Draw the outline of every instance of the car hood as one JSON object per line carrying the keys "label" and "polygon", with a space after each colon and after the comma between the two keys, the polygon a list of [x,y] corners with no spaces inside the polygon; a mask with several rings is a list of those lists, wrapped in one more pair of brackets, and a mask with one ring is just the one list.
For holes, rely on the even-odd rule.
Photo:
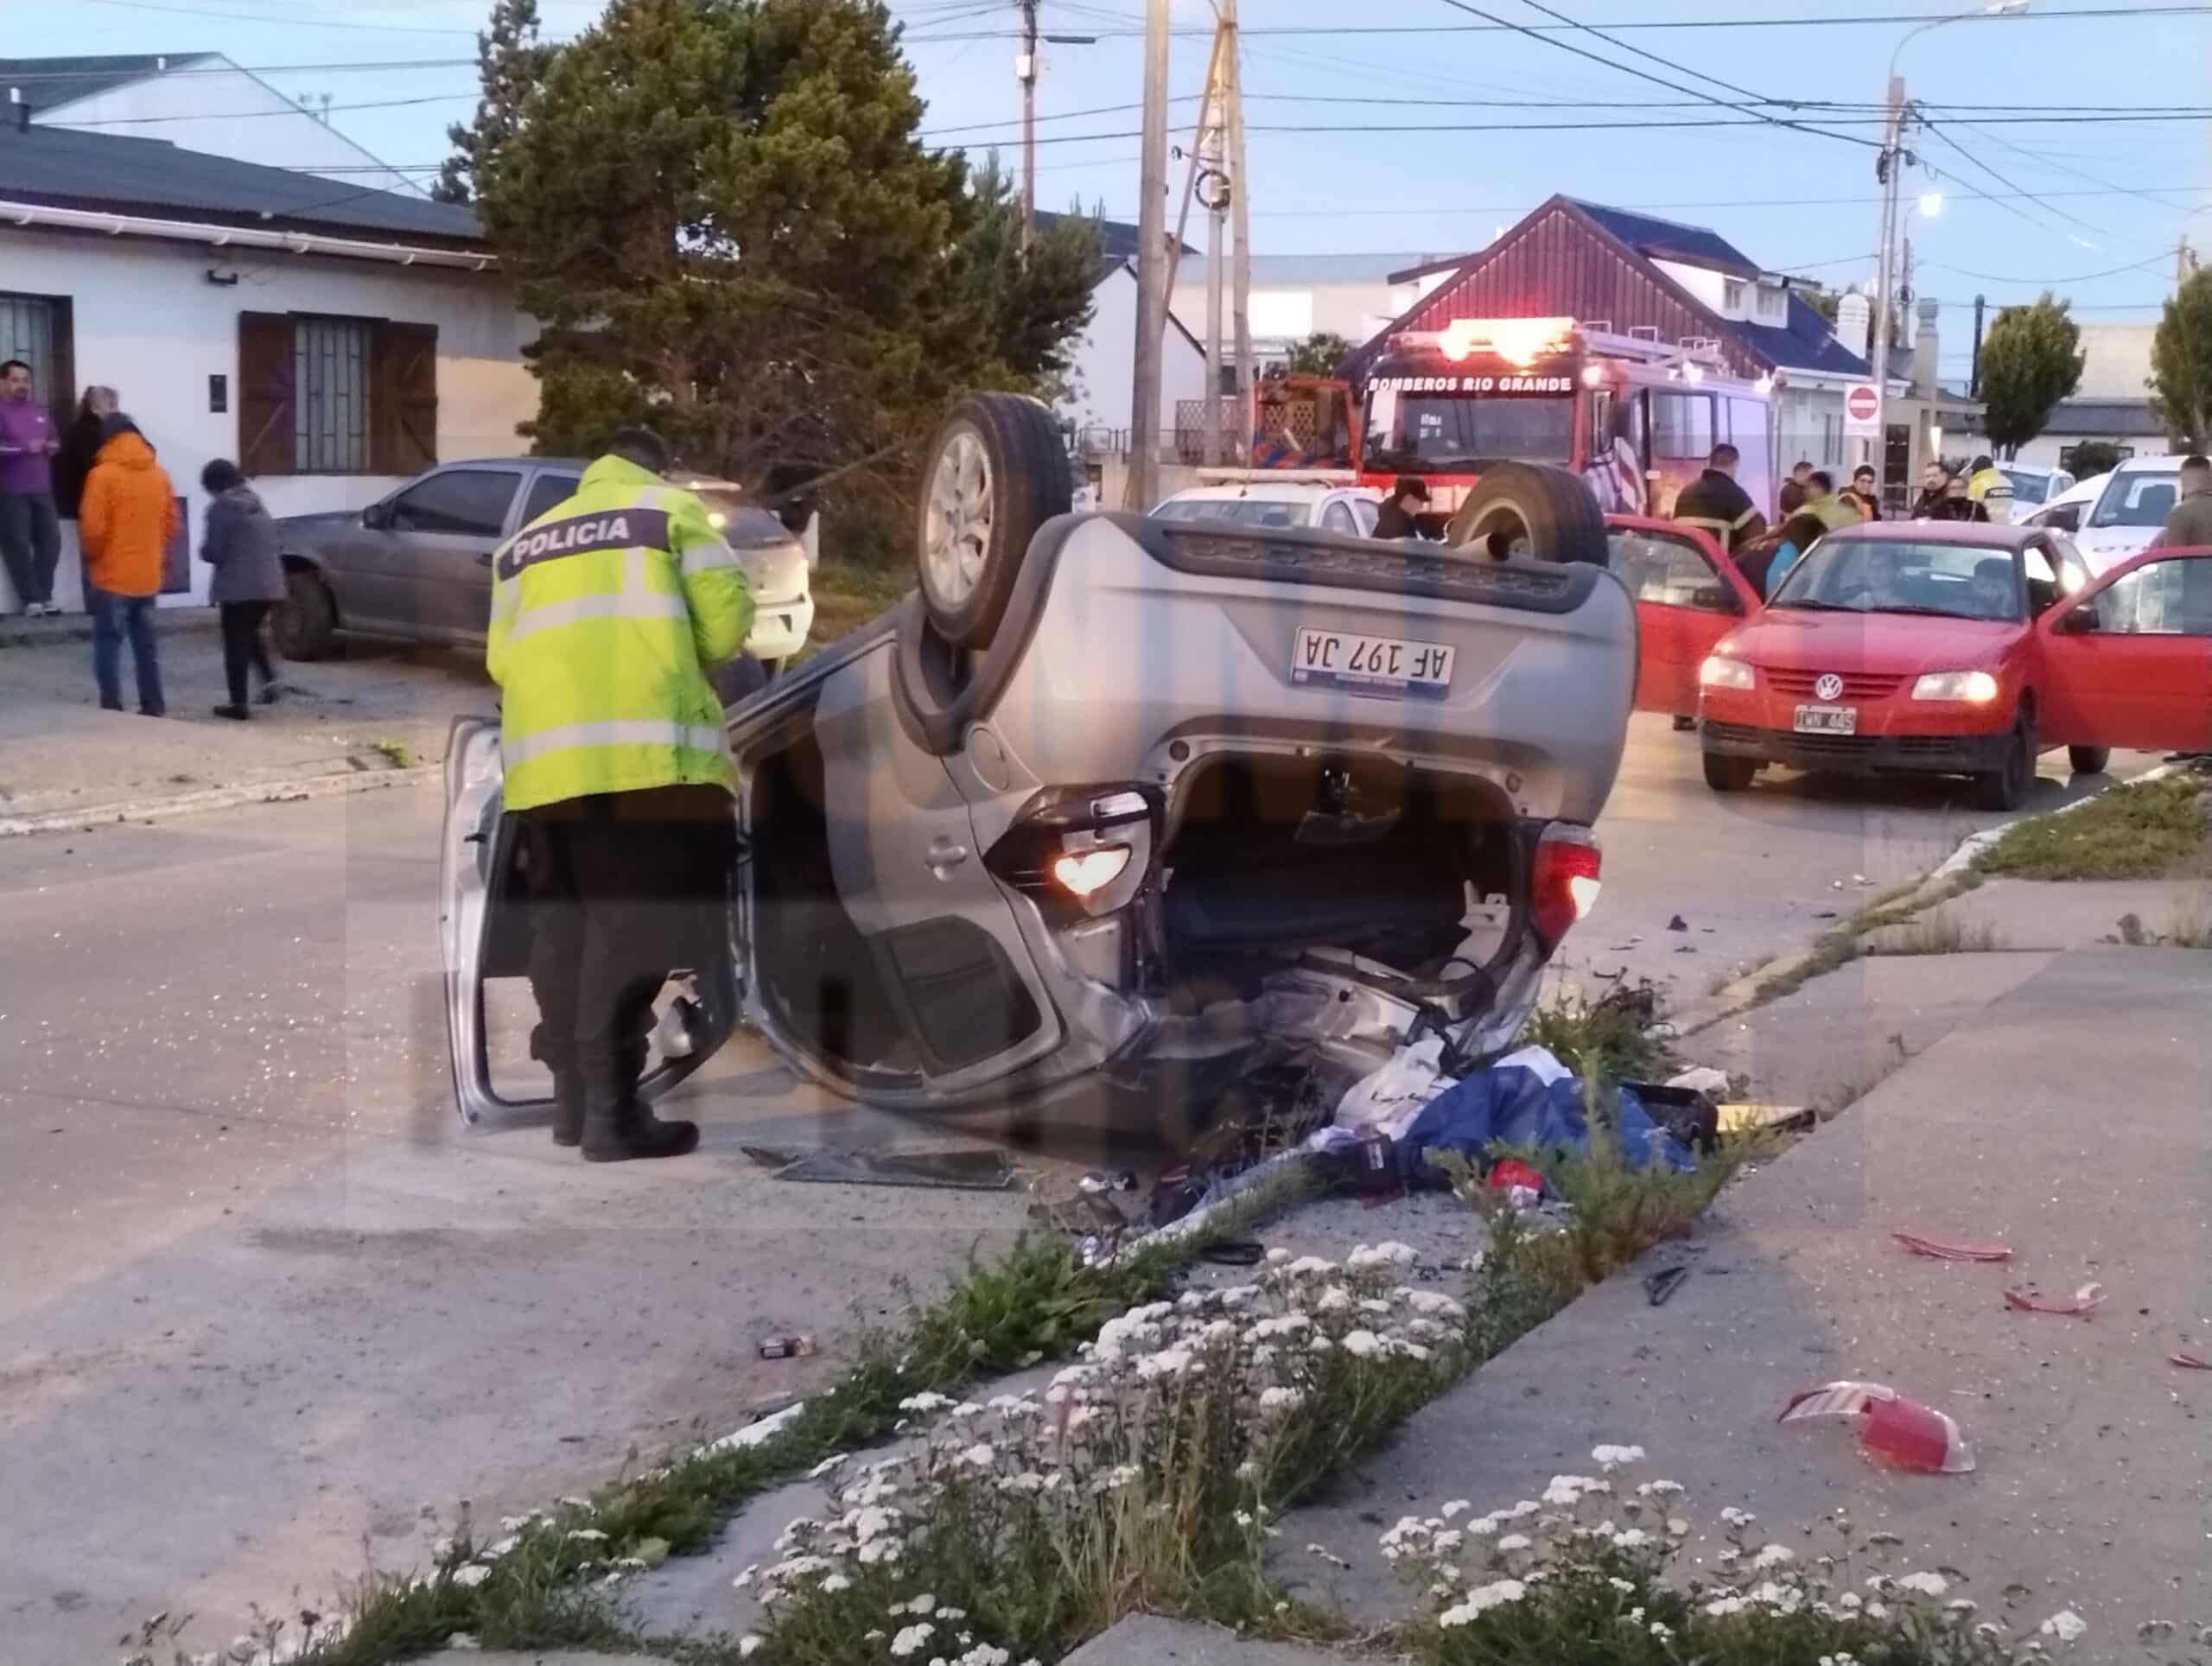
{"label": "car hood", "polygon": [[2086,528],[2072,536],[2074,545],[2089,564],[2094,576],[2098,575],[2151,547],[2160,529],[2145,526],[2114,526],[2104,528]]}
{"label": "car hood", "polygon": [[1783,608],[1765,610],[1725,638],[1719,650],[1760,667],[1820,672],[1915,675],[1929,671],[1975,669],[1992,663],[2028,628],[2022,623],[1939,618],[1912,614],[1867,614],[1810,612]]}
{"label": "car hood", "polygon": [[276,518],[275,525],[283,531],[308,535],[321,531],[332,531],[362,525],[361,512],[357,511],[308,513]]}

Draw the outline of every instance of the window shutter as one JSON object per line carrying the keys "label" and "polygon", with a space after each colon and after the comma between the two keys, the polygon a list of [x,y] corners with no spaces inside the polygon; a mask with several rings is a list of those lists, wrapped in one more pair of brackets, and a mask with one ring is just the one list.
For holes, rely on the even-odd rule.
{"label": "window shutter", "polygon": [[412,474],[437,463],[437,329],[435,326],[385,320],[376,325],[372,350],[372,468],[378,474]]}
{"label": "window shutter", "polygon": [[239,467],[251,477],[295,474],[295,401],[294,322],[289,315],[243,312],[238,315],[238,400]]}

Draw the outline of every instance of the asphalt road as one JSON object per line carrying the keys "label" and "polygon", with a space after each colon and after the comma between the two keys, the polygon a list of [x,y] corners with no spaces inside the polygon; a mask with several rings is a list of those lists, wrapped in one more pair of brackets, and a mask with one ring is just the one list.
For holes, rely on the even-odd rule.
{"label": "asphalt road", "polygon": [[[160,1608],[197,1611],[196,1647],[227,1642],[253,1603],[323,1598],[364,1566],[419,1566],[431,1530],[420,1510],[472,1497],[478,1521],[589,1486],[624,1464],[830,1374],[835,1358],[763,1363],[757,1339],[779,1330],[841,1332],[893,1309],[903,1280],[927,1287],[1023,1224],[1021,1194],[822,1187],[778,1183],[743,1157],[741,1141],[849,1147],[948,1141],[941,1132],[823,1103],[750,1044],[734,1046],[682,1096],[707,1127],[702,1154],[679,1163],[588,1167],[551,1148],[541,1129],[464,1134],[449,1110],[434,935],[437,801],[431,789],[401,790],[0,843],[0,1256],[1,1630],[11,1661],[105,1661],[129,1625]],[[1716,799],[1699,780],[1694,739],[1640,718],[1605,835],[1606,894],[1567,957],[1605,972],[1631,965],[1698,989],[1722,967],[1794,945],[1870,887],[1926,867],[1985,818],[1957,812],[1937,789],[1842,787],[1773,777],[1741,798]],[[1053,1181],[1101,1154],[1078,1145],[1021,1157]],[[2042,783],[2037,808],[2084,787]]]}

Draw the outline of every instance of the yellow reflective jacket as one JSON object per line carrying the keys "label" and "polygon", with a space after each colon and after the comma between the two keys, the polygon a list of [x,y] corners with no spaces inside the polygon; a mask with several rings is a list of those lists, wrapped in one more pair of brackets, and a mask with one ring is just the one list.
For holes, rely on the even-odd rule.
{"label": "yellow reflective jacket", "polygon": [[749,633],[754,607],[743,573],[698,499],[629,461],[605,455],[588,467],[575,494],[534,520],[496,551],[486,669],[503,690],[501,741],[505,808],[517,811],[582,796],[700,783],[735,789],[721,705],[702,670],[734,656]]}

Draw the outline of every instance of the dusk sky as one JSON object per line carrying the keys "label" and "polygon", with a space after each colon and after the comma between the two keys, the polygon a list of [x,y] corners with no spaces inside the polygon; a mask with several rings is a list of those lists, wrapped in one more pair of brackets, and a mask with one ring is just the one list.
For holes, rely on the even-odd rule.
{"label": "dusk sky", "polygon": [[[1878,226],[1872,145],[1758,122],[1750,107],[1872,141],[1888,58],[1916,22],[1955,12],[1941,1],[1562,0],[1545,11],[1522,0],[1374,0],[1358,7],[1308,0],[1244,0],[1255,251],[1454,253],[1475,247],[1555,191],[1716,227],[1761,264],[1835,283],[1869,279]],[[2176,239],[2210,242],[2212,6],[2074,2],[1953,24],[1911,40],[1900,61],[1910,94],[1931,106],[1906,194],[1943,194],[1936,216],[1909,215],[1921,293],[1963,309],[1980,291],[1997,305],[2052,288],[2087,321],[2151,321],[2172,279]],[[473,37],[485,4],[363,0],[313,7],[313,23],[251,0],[79,0],[54,7],[10,0],[0,10],[0,56],[219,49],[292,95],[332,95],[334,123],[382,159],[429,175],[447,149],[442,129],[473,105]],[[1039,203],[1135,217],[1141,5],[1043,0],[1042,27],[1096,41],[1048,47],[1040,95]],[[1014,0],[899,0],[934,137],[1013,155],[1019,105]],[[1208,0],[1175,0],[1174,117],[1186,138],[1213,16]],[[599,0],[544,0],[544,20],[556,38],[588,25]],[[1740,122],[1742,126],[1535,130],[1541,124]],[[1967,315],[1945,312],[1946,368],[1964,364]],[[1750,98],[1830,104],[1827,111],[1747,106]],[[1564,26],[1560,18],[1613,32],[1616,44]],[[1536,40],[1488,20],[1544,27]]]}

